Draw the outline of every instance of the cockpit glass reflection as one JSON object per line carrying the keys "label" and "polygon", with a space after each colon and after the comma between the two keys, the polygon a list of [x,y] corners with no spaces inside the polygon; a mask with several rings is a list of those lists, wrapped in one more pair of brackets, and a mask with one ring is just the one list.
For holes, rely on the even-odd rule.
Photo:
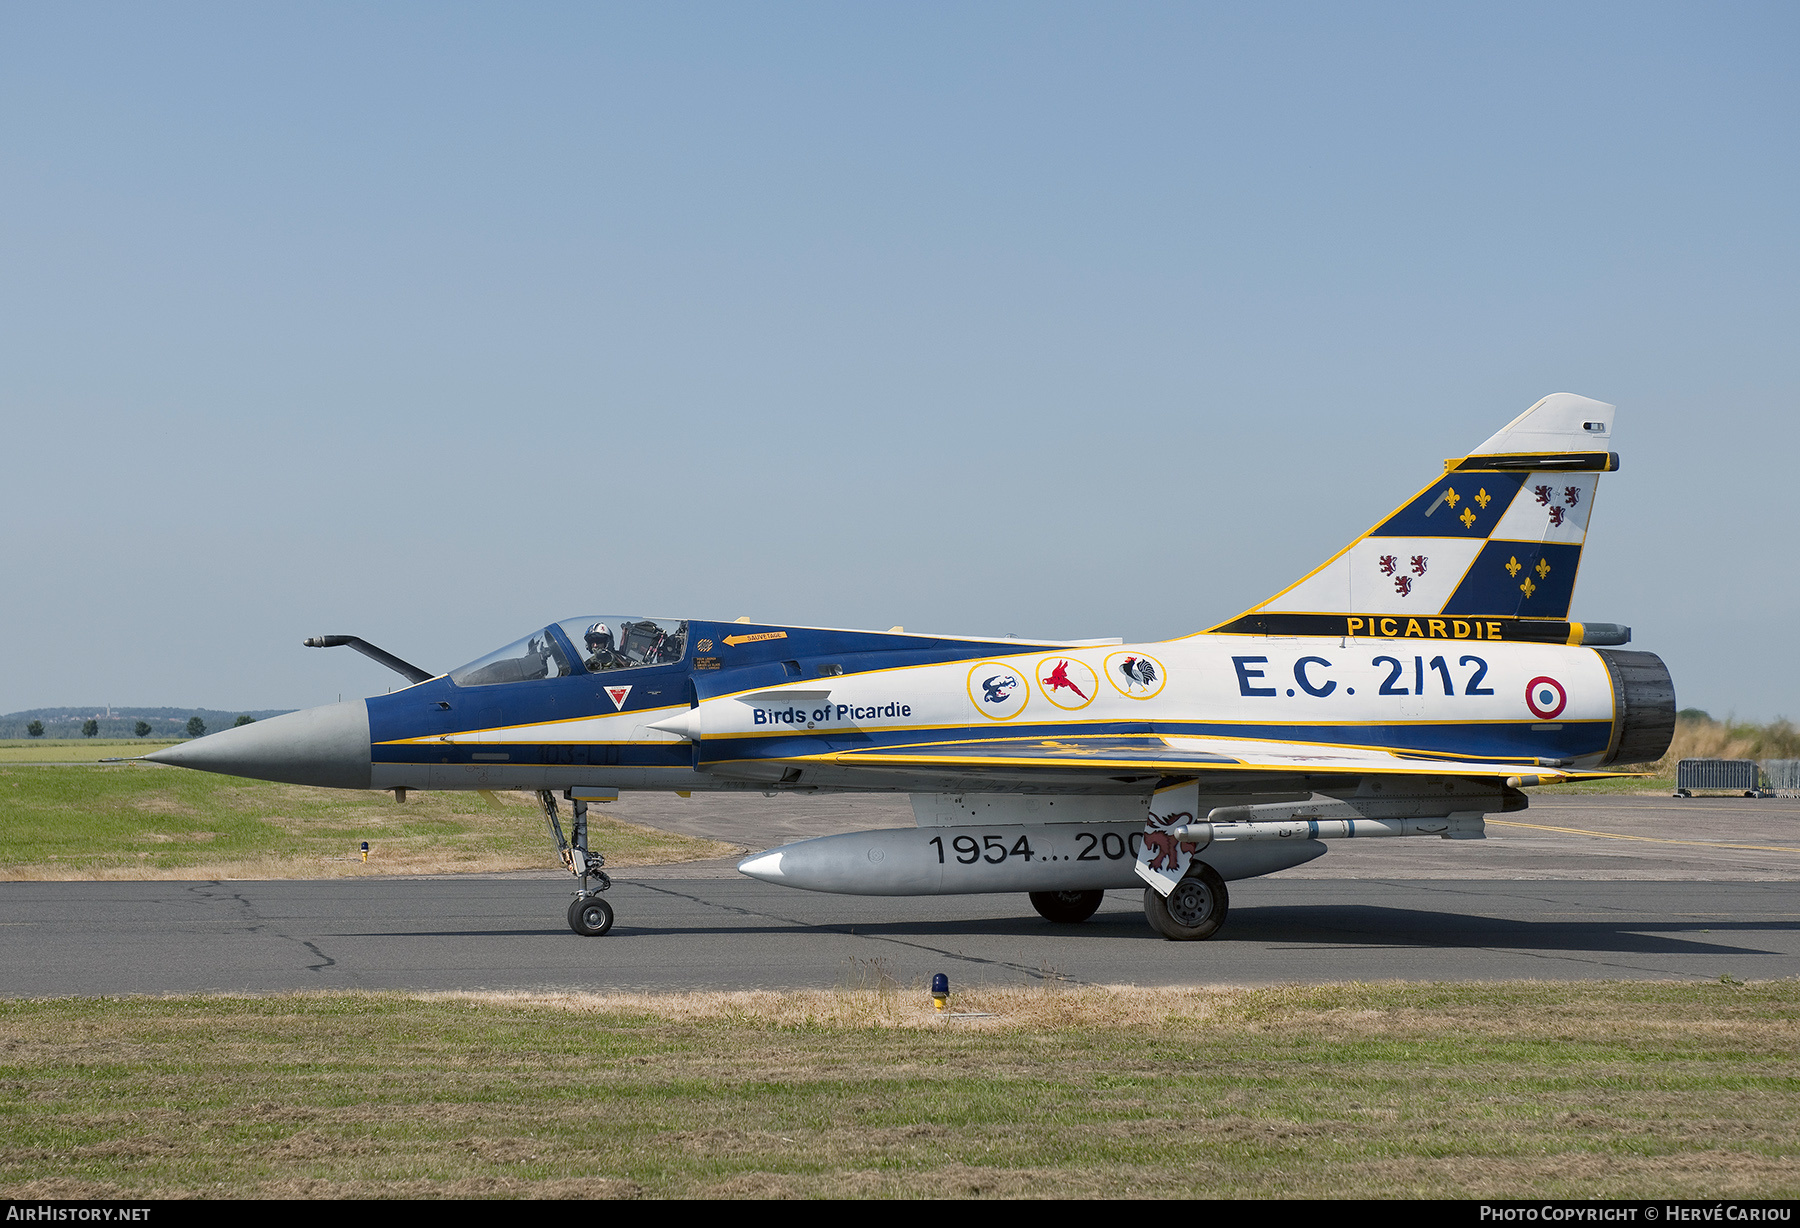
{"label": "cockpit glass reflection", "polygon": [[458,686],[479,686],[568,676],[576,672],[563,651],[546,629],[452,671],[450,677]]}
{"label": "cockpit glass reflection", "polygon": [[589,674],[678,662],[686,655],[687,621],[625,616],[590,616],[562,621],[558,625],[581,655],[581,665]]}
{"label": "cockpit glass reflection", "polygon": [[[472,687],[570,676],[579,672],[598,673],[680,662],[686,654],[687,621],[612,615],[567,619],[450,672],[450,679],[458,686]],[[559,642],[558,631],[575,650],[577,658],[572,662]]]}

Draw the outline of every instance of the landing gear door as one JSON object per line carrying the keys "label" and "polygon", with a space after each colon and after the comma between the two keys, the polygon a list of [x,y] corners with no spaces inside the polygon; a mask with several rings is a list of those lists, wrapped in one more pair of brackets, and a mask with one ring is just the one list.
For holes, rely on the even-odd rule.
{"label": "landing gear door", "polygon": [[1167,897],[1182,880],[1189,869],[1198,850],[1198,844],[1175,839],[1166,830],[1199,821],[1199,781],[1188,781],[1157,790],[1152,797],[1147,816],[1145,836],[1135,867],[1137,875],[1161,895]]}

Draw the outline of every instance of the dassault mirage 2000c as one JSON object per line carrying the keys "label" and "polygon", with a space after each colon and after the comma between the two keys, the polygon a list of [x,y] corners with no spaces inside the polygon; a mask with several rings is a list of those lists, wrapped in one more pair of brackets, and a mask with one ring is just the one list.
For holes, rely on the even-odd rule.
{"label": "dassault mirage 2000c", "polygon": [[[910,793],[917,826],[808,839],[744,859],[739,870],[765,882],[816,891],[891,896],[1022,891],[1048,920],[1085,921],[1108,891],[1141,882],[1149,922],[1169,939],[1208,938],[1227,917],[1227,881],[1267,874],[1320,857],[1330,839],[1409,836],[1481,839],[1485,815],[1525,809],[1523,788],[1657,759],[1669,745],[1676,711],[1671,676],[1655,654],[1622,650],[1629,628],[1567,619],[1600,473],[1616,470],[1612,405],[1558,393],[1539,401],[1330,559],[1262,604],[1207,631],[1165,642],[1037,641],[608,615],[563,619],[448,674],[433,675],[352,636],[317,637],[309,646],[350,645],[405,675],[413,685],[388,695],[316,708],[220,732],[146,756],[150,761],[277,781],[357,789],[535,790],[557,849],[579,883],[568,917],[578,934],[602,935],[612,923],[602,856],[588,847],[587,804],[625,790],[882,791]],[[566,836],[556,794],[573,806]]]}

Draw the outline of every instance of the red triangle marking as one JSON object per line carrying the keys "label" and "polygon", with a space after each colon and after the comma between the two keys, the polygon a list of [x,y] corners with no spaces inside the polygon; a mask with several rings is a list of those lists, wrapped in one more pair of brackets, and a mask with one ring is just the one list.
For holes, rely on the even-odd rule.
{"label": "red triangle marking", "polygon": [[625,686],[609,686],[605,688],[606,692],[612,699],[617,709],[622,711],[627,697],[632,688],[629,684]]}

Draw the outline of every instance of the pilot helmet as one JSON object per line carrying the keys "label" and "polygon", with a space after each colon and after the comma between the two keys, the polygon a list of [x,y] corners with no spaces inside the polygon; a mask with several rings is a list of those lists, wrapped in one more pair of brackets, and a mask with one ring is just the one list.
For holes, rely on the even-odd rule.
{"label": "pilot helmet", "polygon": [[613,646],[613,636],[606,624],[602,622],[596,622],[587,631],[584,638],[589,649],[595,651]]}

